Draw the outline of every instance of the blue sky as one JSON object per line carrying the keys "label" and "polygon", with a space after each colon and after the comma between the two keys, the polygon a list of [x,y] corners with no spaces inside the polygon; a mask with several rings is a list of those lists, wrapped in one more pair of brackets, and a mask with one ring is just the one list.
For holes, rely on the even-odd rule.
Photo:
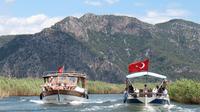
{"label": "blue sky", "polygon": [[125,15],[135,17],[145,22],[149,23],[154,24],[167,21],[175,18],[184,19],[198,23],[200,23],[200,16],[198,11],[200,10],[200,0],[0,0],[0,35],[15,34],[31,33],[35,33],[41,30],[46,27],[49,27],[55,23],[68,16],[74,16],[79,17],[86,13],[102,14],[106,14]]}

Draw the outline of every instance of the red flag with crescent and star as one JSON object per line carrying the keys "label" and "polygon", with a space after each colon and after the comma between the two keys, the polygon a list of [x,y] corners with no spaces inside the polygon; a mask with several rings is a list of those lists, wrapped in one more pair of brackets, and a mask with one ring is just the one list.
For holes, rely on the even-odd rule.
{"label": "red flag with crescent and star", "polygon": [[129,73],[139,72],[144,71],[148,71],[148,69],[149,59],[145,59],[144,61],[137,61],[130,64],[129,65],[128,67]]}

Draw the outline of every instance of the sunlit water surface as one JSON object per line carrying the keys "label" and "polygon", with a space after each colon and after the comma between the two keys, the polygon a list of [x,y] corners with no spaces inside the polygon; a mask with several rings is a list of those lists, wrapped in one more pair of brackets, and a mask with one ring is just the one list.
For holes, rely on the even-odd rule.
{"label": "sunlit water surface", "polygon": [[161,106],[149,105],[145,106],[141,105],[128,104],[124,104],[122,101],[123,96],[120,94],[91,94],[93,95],[89,95],[89,100],[82,102],[74,101],[69,104],[44,104],[41,100],[40,101],[38,96],[30,97],[11,97],[0,99],[0,112],[200,112],[200,105],[188,105],[171,102],[171,105],[165,105]]}

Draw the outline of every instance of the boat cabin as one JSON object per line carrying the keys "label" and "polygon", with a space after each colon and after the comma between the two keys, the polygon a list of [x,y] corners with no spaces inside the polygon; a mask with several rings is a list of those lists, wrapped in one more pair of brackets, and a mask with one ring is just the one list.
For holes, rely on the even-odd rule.
{"label": "boat cabin", "polygon": [[78,86],[80,86],[82,88],[86,88],[86,75],[81,73],[73,72],[68,72],[66,73],[50,73],[45,76],[43,76],[44,80],[44,84],[45,83],[43,86],[45,87],[46,91],[55,90],[71,90]]}
{"label": "boat cabin", "polygon": [[[166,91],[167,82],[166,80],[166,76],[151,72],[137,72],[139,73],[134,73],[127,76],[126,79],[126,84],[127,92],[134,97],[145,97],[146,94],[148,96],[146,97],[158,96],[162,96],[164,92],[165,91]],[[158,85],[154,87],[153,88],[149,87],[150,86],[146,83],[145,82],[142,88],[136,88],[135,85],[133,85],[131,80],[129,79],[134,79],[139,77],[143,77],[144,76],[149,76],[161,79],[162,80],[160,84],[156,84]]]}
{"label": "boat cabin", "polygon": [[81,101],[87,99],[88,99],[88,93],[86,87],[86,74],[74,72],[67,72],[65,73],[48,73],[47,75],[43,76],[44,80],[44,84],[42,86],[42,91],[40,95],[40,99],[44,101],[46,103],[68,103],[72,101]]}

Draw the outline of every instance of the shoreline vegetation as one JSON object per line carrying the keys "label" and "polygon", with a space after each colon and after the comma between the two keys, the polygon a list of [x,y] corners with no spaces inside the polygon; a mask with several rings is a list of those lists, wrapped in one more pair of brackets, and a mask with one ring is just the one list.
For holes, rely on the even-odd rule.
{"label": "shoreline vegetation", "polygon": [[[0,75],[0,99],[1,97],[16,96],[39,96],[42,90],[41,91],[41,86],[44,82],[43,83],[43,79],[35,78],[15,78],[1,77]],[[87,83],[87,87],[90,95],[91,94],[117,94],[122,93],[125,87],[125,84],[117,84],[109,83],[98,81],[89,81]]]}
{"label": "shoreline vegetation", "polygon": [[169,95],[171,100],[182,103],[189,104],[200,104],[200,81],[187,79],[180,79],[182,80],[178,80],[174,82],[169,85]]}
{"label": "shoreline vegetation", "polygon": [[[39,96],[39,95],[41,91],[41,86],[43,83],[43,79],[35,78],[23,78],[17,79],[19,78],[14,78],[0,77],[0,98],[4,97],[13,96]],[[168,85],[168,89],[169,95],[171,100],[181,103],[192,104],[200,104],[200,82],[198,81],[187,79],[180,79],[182,80],[178,80]],[[90,95],[91,94],[118,94],[123,92],[125,87],[125,84],[117,84],[109,83],[98,81],[89,81],[87,83],[87,87]],[[143,85],[142,83],[138,83],[137,82],[136,87],[143,87]],[[149,85],[151,86],[148,87],[154,87],[150,84]]]}

